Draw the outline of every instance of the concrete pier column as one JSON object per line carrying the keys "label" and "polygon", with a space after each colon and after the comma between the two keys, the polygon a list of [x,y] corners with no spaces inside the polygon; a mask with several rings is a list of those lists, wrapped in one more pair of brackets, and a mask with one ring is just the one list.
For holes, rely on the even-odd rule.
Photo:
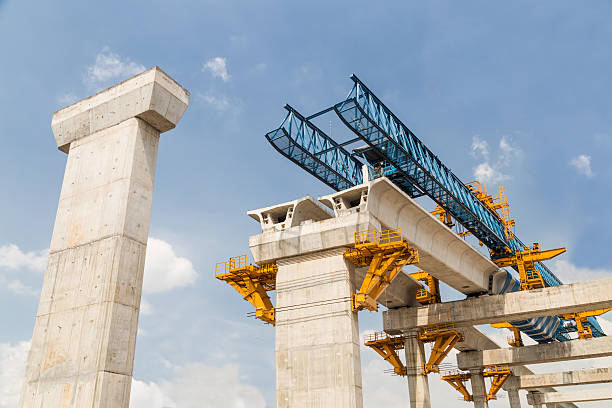
{"label": "concrete pier column", "polygon": [[471,385],[473,397],[474,407],[477,408],[488,408],[488,403],[486,399],[486,394],[487,392],[484,378],[480,370],[470,370],[471,376]]}
{"label": "concrete pier column", "polygon": [[128,80],[61,110],[53,115],[52,126],[58,148],[68,154],[67,163],[49,253],[20,402],[20,408],[128,408],[142,284],[159,137],[160,133],[174,128],[182,116],[189,102],[189,93],[158,68],[154,67]]}
{"label": "concrete pier column", "polygon": [[521,405],[519,392],[518,388],[509,388],[507,391],[509,403],[510,408],[521,408]]}
{"label": "concrete pier column", "polygon": [[427,360],[425,355],[424,344],[417,339],[417,331],[413,330],[407,333],[407,337],[405,343],[405,356],[407,372],[407,376],[411,408],[431,408],[429,387],[428,384],[428,377],[423,372],[423,367]]}
{"label": "concrete pier column", "polygon": [[351,306],[351,295],[354,290],[354,266],[343,258],[344,247],[282,259],[277,262],[278,267],[276,289],[276,357],[277,379],[277,408],[304,408],[335,407],[358,408],[363,407],[359,333],[357,313],[353,312]]}
{"label": "concrete pier column", "polygon": [[[528,392],[528,403],[532,398],[529,397],[535,395],[539,394],[539,392],[538,392]],[[535,404],[531,404],[533,408],[542,408],[542,404],[534,403]]]}

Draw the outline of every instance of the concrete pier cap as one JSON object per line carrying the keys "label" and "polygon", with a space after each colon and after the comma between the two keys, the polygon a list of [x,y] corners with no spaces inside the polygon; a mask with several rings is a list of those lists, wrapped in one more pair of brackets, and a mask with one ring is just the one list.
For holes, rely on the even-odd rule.
{"label": "concrete pier cap", "polygon": [[71,143],[86,136],[118,124],[126,120],[134,117],[142,119],[161,133],[173,129],[181,119],[189,103],[190,93],[158,67],[155,66],[146,71],[62,109],[54,113],[52,119],[52,129],[59,149],[67,154]]}

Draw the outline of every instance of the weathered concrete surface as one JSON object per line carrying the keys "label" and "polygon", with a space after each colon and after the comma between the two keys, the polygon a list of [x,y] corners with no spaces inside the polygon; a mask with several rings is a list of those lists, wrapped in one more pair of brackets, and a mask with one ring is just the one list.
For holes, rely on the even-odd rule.
{"label": "weathered concrete surface", "polygon": [[509,404],[510,408],[521,408],[520,394],[517,388],[507,388],[506,390],[507,392]]}
{"label": "weathered concrete surface", "polygon": [[576,283],[547,288],[474,298],[417,307],[395,309],[384,312],[383,321],[385,330],[391,333],[429,325],[451,323],[457,327],[522,320],[530,318],[560,314],[601,309],[612,305],[612,277],[598,280]]}
{"label": "weathered concrete surface", "polygon": [[[498,270],[497,266],[461,238],[393,184],[388,179],[383,177],[362,185],[343,191],[319,198],[319,200],[340,214],[344,211],[352,209],[354,204],[358,202],[375,218],[381,223],[383,228],[402,228],[403,236],[410,244],[419,249],[419,266],[447,284],[465,294],[483,293],[488,291],[489,277]],[[360,202],[354,197],[361,197]]]}
{"label": "weathered concrete surface", "polygon": [[71,142],[116,125],[131,118],[140,118],[161,133],[173,129],[181,118],[189,103],[189,92],[182,87],[158,67],[154,67],[114,86],[58,111],[53,115],[52,126],[58,148],[67,153]]}
{"label": "weathered concrete surface", "polygon": [[428,376],[423,373],[423,367],[427,360],[423,343],[417,339],[417,332],[413,331],[407,335],[404,348],[407,373],[407,379],[409,391],[410,403],[410,408],[431,408],[430,393],[428,383]]}
{"label": "weathered concrete surface", "polygon": [[[283,259],[326,251],[332,249],[345,249],[354,245],[354,232],[370,229],[381,229],[380,223],[366,211],[352,211],[337,217],[333,217],[323,209],[314,207],[319,205],[308,196],[295,201],[248,212],[250,216],[261,223],[263,233],[249,237],[249,246],[255,262],[260,263],[276,262]],[[395,307],[416,305],[416,292],[418,285],[407,272],[401,271],[379,299],[379,303],[388,307]],[[367,268],[356,268],[351,277],[354,285],[358,288],[363,280]],[[292,218],[273,214],[294,213]],[[277,222],[266,223],[270,219]]]}
{"label": "weathered concrete surface", "polygon": [[463,370],[481,367],[488,365],[501,365],[503,364],[512,366],[530,364],[534,364],[572,360],[591,358],[604,357],[612,355],[612,337],[606,337],[586,339],[580,339],[564,342],[558,342],[505,349],[462,352],[457,357],[458,367]]}
{"label": "weathered concrete surface", "polygon": [[360,354],[360,340],[357,313],[352,311],[350,298],[354,288],[351,279],[353,267],[343,256],[343,250],[333,249],[313,254],[279,260],[276,291],[276,355],[277,407],[288,408],[338,407],[359,408],[363,406]]}
{"label": "weathered concrete surface", "polygon": [[487,389],[485,383],[484,378],[480,370],[474,370],[470,372],[471,376],[470,380],[472,391],[473,400],[473,404],[475,408],[488,408],[488,402],[486,398]]}
{"label": "weathered concrete surface", "polygon": [[534,389],[544,387],[552,387],[594,384],[612,382],[612,368],[590,368],[580,370],[530,375],[523,375],[509,379],[508,382],[511,386],[521,389]]}
{"label": "weathered concrete surface", "polygon": [[545,404],[558,404],[566,402],[586,402],[608,400],[612,400],[612,387],[605,387],[607,388],[584,389],[552,393],[528,393],[527,398],[528,404],[535,406]]}
{"label": "weathered concrete surface", "polygon": [[[59,148],[69,152],[32,341],[19,407],[53,408],[128,407],[145,257],[157,153],[160,132],[156,115],[144,114],[139,118],[127,115],[114,96],[122,100],[122,89],[129,88],[135,93],[144,93],[153,82],[144,80],[152,75],[156,82],[173,82],[156,68],[56,113],[54,117],[54,129]],[[103,101],[121,120],[112,121],[104,114],[98,114],[96,101]],[[184,109],[166,107],[164,113],[173,112],[169,120],[177,123]],[[81,112],[87,119],[87,130],[80,119],[70,119],[73,112]],[[175,88],[176,98],[186,99],[186,90]],[[153,118],[153,125],[144,120]]]}

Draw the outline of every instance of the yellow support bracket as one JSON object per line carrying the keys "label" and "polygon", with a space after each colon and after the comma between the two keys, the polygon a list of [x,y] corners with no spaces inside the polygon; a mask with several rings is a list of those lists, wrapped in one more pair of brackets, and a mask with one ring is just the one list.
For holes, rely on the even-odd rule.
{"label": "yellow support bracket", "polygon": [[463,395],[463,400],[469,402],[473,401],[473,396],[469,392],[466,387],[465,382],[471,378],[471,375],[468,373],[454,372],[441,376],[441,379],[446,382]]}
{"label": "yellow support bracket", "polygon": [[493,400],[497,400],[496,395],[503,385],[507,380],[513,374],[511,370],[506,366],[494,365],[496,366],[491,366],[485,367],[482,373],[483,377],[487,378],[491,378],[491,386],[486,396],[486,401]]}
{"label": "yellow support bracket", "polygon": [[364,336],[364,345],[370,347],[380,355],[386,361],[392,365],[394,370],[394,374],[402,376],[406,376],[407,372],[408,371],[396,352],[397,350],[404,349],[405,341],[405,337],[401,335],[391,336],[384,332],[375,332],[377,333],[369,334]]}
{"label": "yellow support bracket", "polygon": [[359,311],[365,309],[373,311],[378,311],[378,299],[399,273],[405,265],[419,263],[418,250],[409,246],[402,236],[401,229],[394,229],[380,232],[373,230],[360,231],[355,233],[355,241],[354,248],[350,248],[344,253],[344,257],[359,267],[369,266],[359,292],[352,294],[352,310]]}
{"label": "yellow support bracket", "polygon": [[576,322],[578,337],[580,339],[586,339],[594,337],[590,328],[590,327],[585,325],[589,317],[598,316],[612,310],[611,308],[604,308],[591,311],[588,311],[573,313],[559,315],[560,318],[566,320],[572,319]]}
{"label": "yellow support bracket", "polygon": [[439,284],[439,280],[428,273],[422,270],[411,274],[412,278],[418,281],[424,282],[428,288],[421,287],[417,289],[416,298],[419,303],[424,304],[432,304],[441,302]]}
{"label": "yellow support bracket", "polygon": [[507,341],[510,346],[515,347],[522,347],[524,344],[521,335],[520,330],[513,326],[507,322],[497,323],[491,324],[492,327],[499,328],[505,328],[511,331],[512,335],[507,337]]}
{"label": "yellow support bracket", "polygon": [[537,243],[532,246],[525,247],[508,256],[493,257],[492,261],[499,267],[513,267],[518,270],[521,282],[521,290],[528,290],[545,287],[545,283],[539,271],[535,268],[534,263],[551,259],[565,252],[566,248],[560,248],[542,251]]}
{"label": "yellow support bracket", "polygon": [[434,343],[431,352],[428,362],[423,365],[423,373],[428,374],[432,372],[439,372],[439,366],[444,359],[455,346],[458,343],[464,340],[463,336],[458,330],[454,329],[454,325],[450,324],[441,325],[427,326],[419,330],[417,335],[417,339],[425,343]]}
{"label": "yellow support bracket", "polygon": [[241,255],[215,265],[215,276],[216,278],[229,284],[242,295],[244,299],[251,303],[255,308],[255,317],[267,323],[275,325],[275,309],[267,292],[275,290],[277,268],[276,264],[252,265],[247,264],[247,255]]}

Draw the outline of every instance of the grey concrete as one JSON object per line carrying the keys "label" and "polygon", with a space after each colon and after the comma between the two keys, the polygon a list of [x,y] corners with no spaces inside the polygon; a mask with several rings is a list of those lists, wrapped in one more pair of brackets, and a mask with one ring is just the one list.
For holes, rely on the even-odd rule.
{"label": "grey concrete", "polygon": [[419,249],[419,266],[450,286],[465,294],[483,293],[488,291],[489,277],[499,269],[496,265],[456,234],[387,179],[383,177],[353,188],[319,198],[321,202],[334,210],[337,215],[360,208],[364,209],[380,222],[384,228],[402,228],[403,236],[410,244]]}
{"label": "grey concrete", "polygon": [[488,403],[486,397],[487,390],[484,378],[479,370],[473,370],[470,372],[471,376],[470,381],[472,390],[473,402],[475,408],[488,408]]}
{"label": "grey concrete", "polygon": [[[262,227],[262,233],[249,237],[249,247],[256,263],[268,263],[293,257],[314,254],[332,249],[340,249],[344,250],[354,244],[354,232],[371,229],[381,230],[381,224],[366,211],[353,211],[334,218],[324,210],[317,208],[318,204],[309,197],[305,197],[295,201],[248,212],[251,217],[259,221]],[[402,270],[379,299],[379,303],[387,307],[395,307],[416,305],[416,291],[419,284],[407,273]],[[351,277],[355,286],[359,288],[368,268],[356,268],[354,273]],[[294,213],[293,217],[287,217],[289,213]]]}
{"label": "grey concrete", "polygon": [[527,397],[528,404],[535,406],[546,404],[558,404],[566,402],[588,402],[608,400],[612,400],[612,387],[608,387],[604,388],[586,389],[574,390],[565,392],[547,393],[529,393]]}
{"label": "grey concrete", "polygon": [[518,376],[507,380],[514,387],[521,389],[535,389],[543,387],[552,387],[595,384],[612,382],[612,368],[591,368],[579,370],[551,373]]}
{"label": "grey concrete", "polygon": [[512,366],[530,364],[534,364],[591,358],[604,357],[612,355],[612,337],[606,337],[586,339],[580,339],[564,342],[557,342],[520,347],[492,350],[462,352],[457,357],[458,365],[460,369],[469,369],[491,365],[500,365],[504,364]]}
{"label": "grey concrete", "polygon": [[516,388],[506,388],[507,391],[509,403],[510,408],[521,408],[521,403],[520,399],[519,390]]}
{"label": "grey concrete", "polygon": [[452,323],[457,327],[521,320],[554,314],[561,314],[601,309],[610,306],[612,302],[612,278],[603,279],[533,290],[481,297],[409,308],[400,308],[387,311],[383,314],[383,320],[385,331],[392,333],[419,327],[436,324]]}
{"label": "grey concrete", "polygon": [[[539,395],[537,394],[541,394],[538,392],[529,392],[527,396],[527,399],[529,402],[530,398],[533,399],[533,397]],[[542,408],[542,404],[536,403],[538,404],[532,404],[534,408]]]}
{"label": "grey concrete", "polygon": [[281,408],[332,406],[336,407],[359,408],[363,407],[360,354],[360,340],[357,313],[352,311],[350,298],[354,288],[351,282],[352,264],[344,259],[343,250],[333,249],[315,254],[279,260],[276,291],[276,359],[277,407]]}
{"label": "grey concrete", "polygon": [[[125,82],[77,103],[54,114],[53,127],[57,143],[61,150],[69,152],[41,294],[20,402],[21,408],[86,408],[93,407],[128,408],[144,266],[157,153],[160,131],[171,128],[165,121],[177,124],[188,102],[189,94],[156,67]],[[149,106],[136,116],[134,104]]]}
{"label": "grey concrete", "polygon": [[52,117],[52,127],[58,148],[67,153],[70,143],[133,118],[141,119],[161,133],[173,129],[181,118],[189,103],[189,93],[158,67],[154,67],[123,82],[58,111]]}
{"label": "grey concrete", "polygon": [[427,361],[424,348],[424,344],[416,338],[416,331],[413,331],[407,335],[405,343],[405,357],[407,373],[407,379],[409,391],[410,403],[410,408],[431,408],[430,393],[428,383],[428,376],[423,373],[423,366]]}

